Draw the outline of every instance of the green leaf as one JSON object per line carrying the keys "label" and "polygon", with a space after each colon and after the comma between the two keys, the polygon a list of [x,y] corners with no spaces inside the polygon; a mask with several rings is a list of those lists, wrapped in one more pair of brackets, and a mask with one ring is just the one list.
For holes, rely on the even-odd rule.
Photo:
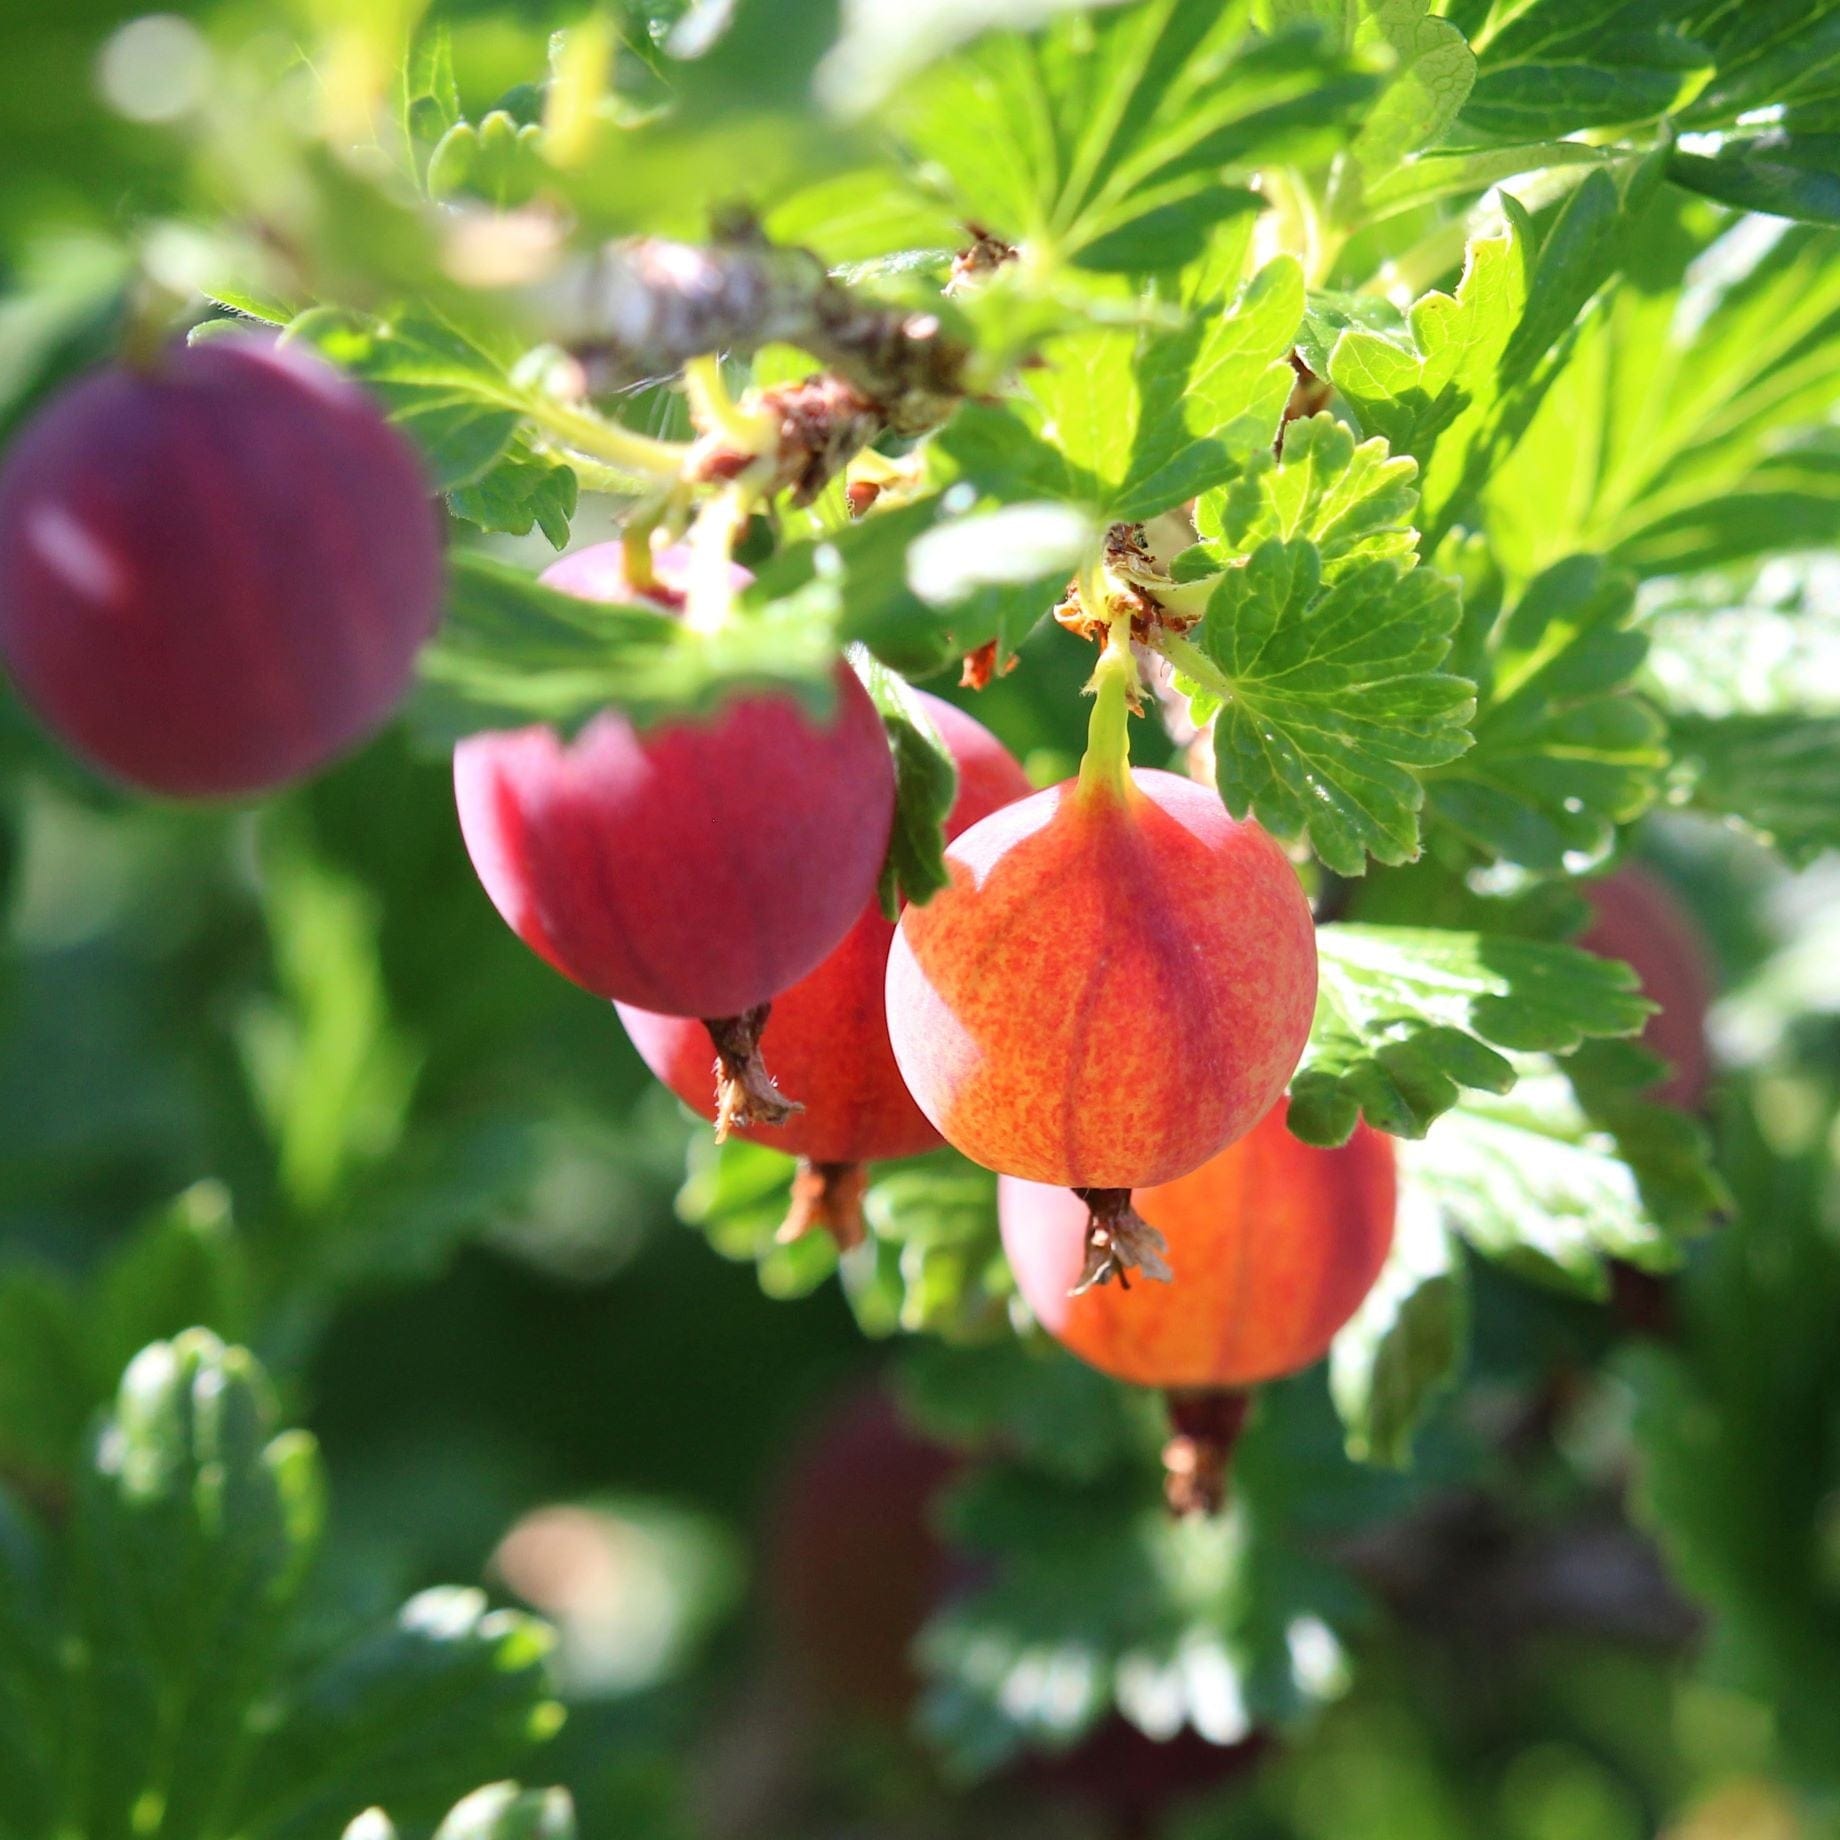
{"label": "green leaf", "polygon": [[1840,844],[1840,716],[1788,710],[1773,713],[1675,717],[1668,735],[1675,756],[1674,799],[1693,809],[1740,824],[1798,868]]}
{"label": "green leaf", "polygon": [[503,109],[494,109],[476,123],[457,120],[445,132],[429,156],[425,179],[430,195],[441,201],[466,193],[500,209],[512,209],[527,203],[548,181],[552,172],[543,154],[544,130],[539,123],[521,123]]}
{"label": "green leaf", "polygon": [[1434,455],[1439,438],[1467,411],[1474,415],[1497,395],[1497,372],[1528,303],[1533,264],[1522,223],[1511,217],[1500,234],[1470,243],[1456,294],[1429,293],[1414,304],[1408,319],[1409,343],[1361,326],[1350,326],[1336,341],[1329,360],[1329,375],[1366,430],[1384,436],[1395,452],[1410,452],[1425,466]]}
{"label": "green leaf", "polygon": [[1633,126],[1672,113],[1695,93],[1708,72],[1708,54],[1674,23],[1679,8],[1663,0],[1533,0],[1477,41],[1478,71],[1460,125],[1493,138],[1522,141],[1555,139],[1585,130]]}
{"label": "green leaf", "polygon": [[1714,575],[1654,584],[1645,597],[1649,610],[1643,624],[1650,641],[1646,687],[1650,696],[1675,713],[1714,717],[1737,713],[1840,713],[1840,601],[1830,593],[1828,560],[1818,554],[1801,558],[1772,558],[1751,581]]}
{"label": "green leaf", "polygon": [[1470,1094],[1405,1156],[1412,1178],[1452,1228],[1484,1255],[1536,1280],[1600,1299],[1609,1295],[1608,1259],[1619,1259],[1650,1271],[1669,1271],[1680,1263],[1682,1235],[1700,1226],[1719,1190],[1704,1162],[1704,1145],[1690,1119],[1625,1096],[1619,1103],[1602,1094],[1588,1107],[1559,1069],[1537,1063],[1524,1066],[1511,1095]]}
{"label": "green leaf", "polygon": [[870,1242],[840,1263],[844,1291],[861,1329],[868,1335],[931,1334],[959,1343],[1003,1333],[1012,1284],[998,1236],[993,1178],[952,1151],[943,1151],[874,1170],[864,1203]]}
{"label": "green leaf", "polygon": [[545,1626],[517,1612],[490,1609],[478,1590],[444,1586],[422,1592],[405,1604],[392,1624],[315,1671],[289,1695],[284,1722],[262,1749],[260,1773],[251,1777],[241,1817],[274,1840],[313,1840],[357,1808],[379,1804],[417,1824],[436,1821],[454,1798],[456,1776],[464,1780],[511,1766],[561,1723],[561,1708],[548,1697],[546,1670],[552,1639]]}
{"label": "green leaf", "polygon": [[1414,1181],[1410,1164],[1403,1166],[1394,1242],[1388,1261],[1357,1312],[1337,1334],[1330,1355],[1330,1390],[1347,1436],[1348,1455],[1358,1461],[1401,1469],[1409,1465],[1413,1435],[1437,1395],[1455,1383],[1468,1341],[1467,1275],[1459,1252],[1434,1205]]}
{"label": "green leaf", "polygon": [[1029,248],[1031,261],[1140,273],[1181,266],[1201,253],[1209,233],[1226,215],[1258,208],[1244,181],[1258,168],[1325,160],[1355,127],[1357,111],[1377,85],[1316,31],[1252,35],[1248,0],[1201,7],[1182,0],[1137,0],[1137,4],[1066,13],[1033,38],[1007,32],[990,36],[906,89],[895,109],[895,126],[917,157],[939,170],[959,215]]}
{"label": "green leaf", "polygon": [[1324,581],[1331,583],[1355,564],[1388,559],[1406,564],[1415,558],[1416,463],[1408,457],[1391,455],[1383,437],[1357,444],[1353,432],[1326,412],[1286,424],[1280,456],[1264,449],[1252,457],[1241,477],[1225,488],[1202,495],[1195,514],[1202,555],[1217,569],[1245,556],[1267,540],[1308,540],[1318,552]]}
{"label": "green leaf", "polygon": [[1460,613],[1457,594],[1448,579],[1388,558],[1355,563],[1325,582],[1320,553],[1312,541],[1270,538],[1221,578],[1198,634],[1200,659],[1172,649],[1179,673],[1208,693],[1196,713],[1223,698],[1214,730],[1215,772],[1223,799],[1236,817],[1251,812],[1280,838],[1305,838],[1321,860],[1340,874],[1361,874],[1368,856],[1396,864],[1417,855],[1421,770],[1449,761],[1469,743],[1463,726],[1475,705],[1471,685],[1439,671]]}
{"label": "green leaf", "polygon": [[1731,139],[1712,157],[1675,150],[1668,159],[1667,176],[1674,183],[1735,208],[1825,225],[1840,225],[1840,135],[1804,135],[1767,133]]}
{"label": "green leaf", "polygon": [[322,1487],[314,1446],[302,1433],[273,1434],[274,1413],[265,1378],[250,1356],[201,1330],[142,1350],[123,1375],[115,1410],[96,1438],[90,1463],[80,1476],[70,1537],[78,1654],[73,1668],[66,1826],[82,1833],[183,1832],[208,1820],[241,1762],[281,1656],[281,1641],[321,1525]]}
{"label": "green leaf", "polygon": [[1410,349],[1372,330],[1356,327],[1342,334],[1330,357],[1330,375],[1366,429],[1386,435],[1395,451],[1410,451],[1421,463],[1422,522],[1430,551],[1497,476],[1565,366],[1581,312],[1614,273],[1662,175],[1658,158],[1589,173],[1564,202],[1537,244],[1532,224],[1510,195],[1503,193],[1504,233],[1471,243],[1456,295],[1432,293],[1413,305]]}
{"label": "green leaf", "polygon": [[510,1782],[482,1788],[454,1807],[438,1828],[435,1840],[575,1840],[576,1827],[572,1802],[565,1789],[522,1790]]}
{"label": "green leaf", "polygon": [[675,1201],[680,1219],[702,1231],[718,1254],[733,1261],[754,1264],[762,1291],[771,1298],[786,1299],[805,1296],[825,1282],[839,1267],[837,1247],[827,1232],[812,1232],[786,1243],[778,1235],[789,1208],[793,1158],[778,1151],[734,1138],[718,1144],[707,1130],[699,1127],[689,1138],[687,1175]]}
{"label": "green leaf", "polygon": [[1736,8],[1715,0],[1691,0],[1680,12],[1680,29],[1707,49],[1714,63],[1714,75],[1684,113],[1686,124],[1697,127],[1731,122],[1754,109],[1782,110],[1792,123],[1804,117],[1826,118],[1825,126],[1840,125],[1831,118],[1840,97],[1840,6],[1833,0],[1749,0]]}
{"label": "green leaf", "polygon": [[1732,1219],[1704,1248],[1672,1290],[1678,1334],[1625,1351],[1620,1366],[1636,1400],[1636,1510],[1684,1591],[1713,1611],[1715,1635],[1698,1665],[1709,1685],[1770,1706],[1780,1752],[1811,1771],[1824,1771],[1840,1702],[1840,1609],[1834,1598],[1830,1550],[1814,1531],[1840,1483],[1840,1446],[1834,1438],[1833,1324],[1840,1307],[1840,1253],[1824,1215],[1831,1156],[1818,1140],[1799,1156],[1764,1143],[1749,1108],[1735,1107],[1721,1132],[1725,1162],[1734,1169],[1739,1198]]}
{"label": "green leaf", "polygon": [[249,1272],[231,1220],[229,1193],[217,1182],[196,1183],[123,1240],[84,1288],[81,1310],[92,1384],[83,1402],[86,1410],[103,1401],[134,1354],[148,1344],[200,1325],[228,1338],[246,1332],[249,1314]]}
{"label": "green leaf", "polygon": [[[1734,229],[1700,259],[1688,290],[1625,286],[1581,329],[1570,363],[1556,381],[1518,449],[1499,466],[1486,491],[1488,523],[1499,552],[1517,573],[1529,573],[1570,552],[1596,551],[1646,577],[1729,566],[1776,551],[1825,545],[1840,511],[1840,450],[1823,424],[1840,396],[1840,234],[1751,224]],[[1672,217],[1658,213],[1642,234],[1672,268],[1681,234]]]}
{"label": "green leaf", "polygon": [[323,307],[308,310],[289,325],[283,337],[307,342],[376,391],[396,421],[421,447],[438,489],[449,492],[478,480],[508,449],[526,408],[523,395],[511,386],[504,367],[457,330],[431,317],[406,316],[398,320],[375,321]]}
{"label": "green leaf", "polygon": [[397,120],[405,163],[414,175],[425,180],[427,154],[462,118],[449,29],[442,23],[419,32],[402,67],[397,98]]}
{"label": "green leaf", "polygon": [[1065,1750],[1112,1712],[1159,1740],[1186,1729],[1216,1744],[1234,1744],[1255,1727],[1282,1727],[1341,1691],[1347,1679],[1340,1634],[1359,1616],[1360,1600],[1347,1578],[1312,1556],[1340,1512],[1356,1523],[1400,1501],[1400,1481],[1356,1468],[1342,1454],[1320,1385],[1311,1380],[1263,1387],[1234,1457],[1232,1492],[1223,1517],[1172,1519],[1157,1498],[1158,1449],[1167,1434],[1143,1394],[1132,1395],[1119,1428],[1135,1426],[1136,1448],[1084,1481],[1001,1462],[977,1471],[946,1500],[946,1525],[954,1547],[972,1556],[971,1583],[955,1593],[922,1635],[920,1654],[931,1680],[921,1724],[964,1771],[988,1770],[1024,1747]]}
{"label": "green leaf", "polygon": [[978,1454],[1009,1453],[1033,1467],[1074,1482],[1094,1482],[1116,1466],[1130,1462],[1160,1430],[1160,1403],[1139,1390],[1121,1387],[1039,1334],[1024,1339],[1007,1333],[980,1347],[954,1347],[923,1338],[904,1351],[899,1369],[901,1400],[916,1426],[934,1439]]}
{"label": "green leaf", "polygon": [[1363,189],[1359,199],[1365,223],[1452,197],[1479,195],[1505,180],[1524,174],[1578,165],[1606,164],[1624,156],[1620,149],[1573,141],[1537,141],[1502,148],[1458,149],[1425,152]]}
{"label": "green leaf", "polygon": [[1476,59],[1462,34],[1445,19],[1428,15],[1429,0],[1364,0],[1354,38],[1356,48],[1383,48],[1397,60],[1391,77],[1377,99],[1366,108],[1352,147],[1354,161],[1365,177],[1385,176],[1409,153],[1439,141],[1463,107],[1476,77]]}
{"label": "green leaf", "polygon": [[536,526],[558,551],[566,546],[579,495],[578,477],[571,467],[535,451],[522,436],[515,438],[509,449],[472,483],[449,492],[447,502],[453,514],[488,531],[526,535]]}
{"label": "green leaf", "polygon": [[1635,583],[1592,556],[1557,563],[1530,583],[1507,618],[1497,625],[1475,665],[1481,703],[1471,752],[1428,777],[1431,812],[1488,856],[1539,871],[1557,874],[1571,856],[1598,857],[1609,849],[1616,827],[1633,821],[1654,801],[1667,759],[1662,718],[1627,690],[1647,651],[1646,637],[1631,631]]}
{"label": "green leaf", "polygon": [[963,241],[964,231],[947,210],[902,175],[881,166],[824,177],[799,191],[767,213],[762,229],[773,243],[813,249],[832,269],[904,254],[928,260],[945,279],[954,249]]}
{"label": "green leaf", "polygon": [[112,241],[66,234],[24,251],[0,306],[0,440],[8,436],[20,418],[56,384],[86,364],[101,360],[111,343],[126,300],[131,268],[126,251]]}
{"label": "green leaf", "polygon": [[1305,303],[1300,269],[1286,257],[1263,267],[1232,304],[1177,331],[1149,326],[1138,329],[1099,328],[1061,335],[1043,346],[1040,367],[1023,373],[1019,398],[1005,407],[966,404],[938,438],[937,447],[981,489],[1006,499],[1041,498],[1079,505],[1099,522],[1142,521],[1234,477],[1256,453],[1270,446],[1294,381],[1288,358]]}
{"label": "green leaf", "polygon": [[714,633],[701,633],[653,608],[593,603],[543,587],[522,570],[464,551],[450,561],[448,603],[440,633],[420,657],[420,685],[409,712],[420,739],[433,751],[444,751],[470,732],[541,722],[569,731],[606,708],[618,708],[640,723],[707,713],[729,696],[749,691],[789,691],[820,712],[828,706],[835,646],[826,624],[792,605],[738,618]]}
{"label": "green leaf", "polygon": [[54,1764],[59,1755],[57,1724],[62,1707],[62,1683],[47,1553],[37,1532],[4,1490],[0,1490],[0,1833],[24,1837],[56,1831]]}
{"label": "green leaf", "polygon": [[920,699],[904,679],[864,654],[856,666],[886,726],[895,767],[896,801],[894,821],[887,856],[878,881],[878,900],[888,920],[897,920],[903,901],[923,904],[950,882],[944,859],[944,825],[957,795],[958,775],[954,761]]}
{"label": "green leaf", "polygon": [[[22,1822],[19,1833],[238,1833],[256,1840],[307,1840],[337,1829],[378,1801],[429,1827],[478,1776],[510,1765],[561,1716],[545,1687],[546,1629],[526,1617],[487,1610],[478,1592],[423,1592],[384,1633],[297,1676],[295,1623],[324,1510],[318,1452],[304,1432],[277,1433],[268,1381],[250,1355],[197,1328],[135,1355],[77,1473],[58,1571],[66,1579],[61,1628],[41,1587],[29,1615],[13,1590],[39,1563],[0,1505],[0,1710],[23,1689],[33,1696],[23,1723],[0,1722],[0,1760],[19,1729],[60,1760],[57,1818]],[[157,1234],[117,1268],[115,1283],[155,1277]],[[0,1816],[38,1790],[9,1771],[0,1777]]]}
{"label": "green leaf", "polygon": [[934,496],[853,522],[814,541],[786,545],[763,569],[745,602],[813,622],[833,625],[841,639],[865,644],[882,662],[910,677],[928,675],[994,638],[1005,658],[1058,599],[1072,570],[1097,542],[1097,527],[1072,508],[1053,504],[1019,504],[948,513],[946,498]]}
{"label": "green leaf", "polygon": [[[986,1471],[955,1493],[948,1517],[954,1539],[997,1565],[995,1579],[959,1597],[926,1628],[920,1654],[935,1683],[922,1710],[922,1726],[966,1768],[990,1769],[1024,1745],[1066,1748],[1114,1707],[1154,1736],[1167,1738],[1188,1726],[1218,1745],[1245,1739],[1253,1725],[1296,1713],[1316,1695],[1286,1643],[1285,1614],[1303,1615],[1303,1606],[1264,1588],[1282,1581],[1260,1576],[1265,1557],[1247,1513],[1237,1509],[1223,1525],[1200,1517],[1173,1519],[1148,1490],[1059,1484],[1018,1471]],[[1091,1582],[1095,1554],[1104,1554],[1102,1589]]]}
{"label": "green leaf", "polygon": [[53,1273],[18,1260],[0,1275],[0,1468],[21,1488],[61,1492],[63,1469],[78,1445],[97,1396],[93,1390],[83,1318],[69,1286]]}
{"label": "green leaf", "polygon": [[1588,1038],[1636,1035],[1652,1008],[1628,968],[1567,946],[1477,933],[1335,923],[1318,928],[1320,994],[1312,1036],[1292,1085],[1289,1125],[1303,1141],[1327,1146],[1346,1141],[1358,1118],[1399,1137],[1422,1138],[1433,1120],[1458,1103],[1460,1086],[1506,1094],[1516,1081],[1512,1052],[1571,1052]]}

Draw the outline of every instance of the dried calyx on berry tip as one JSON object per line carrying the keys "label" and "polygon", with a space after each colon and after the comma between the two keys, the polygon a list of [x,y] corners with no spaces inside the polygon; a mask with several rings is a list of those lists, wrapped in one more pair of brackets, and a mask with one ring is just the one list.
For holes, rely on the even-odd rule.
{"label": "dried calyx on berry tip", "polygon": [[1249,1391],[1233,1389],[1171,1389],[1166,1395],[1166,1406],[1172,1434],[1161,1453],[1165,1471],[1165,1499],[1172,1513],[1179,1516],[1218,1514],[1227,1499],[1230,1462],[1249,1411],[1252,1396]]}
{"label": "dried calyx on berry tip", "polygon": [[1085,1262],[1078,1281],[1069,1294],[1076,1297],[1095,1286],[1116,1281],[1122,1290],[1130,1289],[1129,1273],[1133,1270],[1152,1280],[1168,1282],[1173,1275],[1166,1259],[1167,1241],[1133,1209],[1130,1190],[1076,1187],[1073,1191],[1086,1206],[1089,1212]]}
{"label": "dried calyx on berry tip", "polygon": [[768,1072],[760,1054],[760,1038],[769,1017],[771,1004],[761,1004],[737,1016],[704,1020],[715,1054],[714,1072],[717,1092],[716,1142],[725,1141],[730,1131],[740,1127],[781,1125],[804,1109],[799,1103],[784,1096]]}
{"label": "dried calyx on berry tip", "polygon": [[775,1236],[779,1243],[790,1243],[819,1228],[829,1234],[840,1251],[848,1251],[862,1244],[866,1236],[863,1206],[867,1185],[867,1167],[859,1162],[820,1162],[801,1157],[794,1175],[788,1212]]}

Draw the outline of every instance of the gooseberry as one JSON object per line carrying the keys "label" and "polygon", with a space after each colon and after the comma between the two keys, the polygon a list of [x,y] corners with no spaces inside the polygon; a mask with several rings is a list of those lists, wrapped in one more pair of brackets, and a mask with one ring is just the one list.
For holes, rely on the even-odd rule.
{"label": "gooseberry", "polygon": [[[601,996],[684,1017],[736,1019],[793,985],[838,945],[874,891],[893,820],[893,769],[883,724],[855,672],[840,661],[834,675],[835,705],[827,719],[814,718],[787,692],[739,696],[709,720],[669,720],[642,731],[614,709],[599,713],[571,740],[544,726],[470,736],[455,749],[454,776],[462,832],[476,871],[495,906],[523,941],[565,976]],[[654,559],[655,581],[637,589],[628,582],[623,545],[614,541],[577,553],[552,567],[544,581],[584,600],[654,604],[666,619],[680,606],[688,562],[682,551],[666,550]]]}
{"label": "gooseberry", "polygon": [[371,736],[397,707],[436,619],[442,581],[437,516],[419,458],[360,387],[305,350],[251,335],[227,335],[101,371],[55,397],[18,438],[0,475],[0,653],[23,699],[64,744],[107,775],[152,792],[184,798],[237,797],[270,790],[319,768]]}
{"label": "gooseberry", "polygon": [[925,906],[907,909],[890,954],[886,997],[893,1054],[916,1103],[944,1137],[974,1161],[1010,1176],[1087,1191],[1097,1223],[1095,1278],[1135,1263],[1156,1274],[1155,1242],[1126,1244],[1117,1195],[1180,1178],[1251,1129],[1278,1098],[1302,1054],[1317,990],[1312,916],[1297,876],[1275,841],[1256,822],[1232,820],[1214,793],[1167,772],[1136,770],[1111,781],[1072,780],[1000,810],[960,836],[946,851],[951,884]]}
{"label": "gooseberry", "polygon": [[[801,1158],[787,1235],[822,1223],[846,1246],[861,1240],[860,1200],[864,1163],[921,1154],[942,1141],[910,1096],[892,1057],[883,998],[886,963],[895,928],[872,897],[843,941],[815,970],[773,999],[757,1047],[782,1092],[803,1108],[775,1124],[741,1124],[737,1134]],[[1030,791],[1028,778],[1000,741],[971,716],[952,705],[921,692],[916,694],[958,768],[958,792],[944,827],[948,838]],[[720,1124],[736,1105],[722,1081],[738,1077],[731,1068],[712,1081],[710,1034],[694,1021],[619,1004],[620,1017],[647,1067],[688,1105]]]}

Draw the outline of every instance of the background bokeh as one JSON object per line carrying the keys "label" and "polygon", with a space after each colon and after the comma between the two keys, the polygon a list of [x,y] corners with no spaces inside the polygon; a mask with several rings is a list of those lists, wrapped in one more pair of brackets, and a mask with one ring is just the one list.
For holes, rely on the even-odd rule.
{"label": "background bokeh", "polygon": [[[1685,818],[1650,824],[1641,851],[1697,917],[1716,971],[1714,1129],[1733,1210],[1666,1285],[1630,1279],[1605,1308],[1561,1298],[1477,1264],[1471,1371],[1436,1414],[1408,1477],[1359,1472],[1341,1456],[1320,1373],[1275,1388],[1250,1465],[1310,1478],[1298,1563],[1329,1553],[1360,1583],[1359,1638],[1318,1658],[1347,1688],[1293,1732],[1155,1746],[1113,1723],[1068,1755],[1011,1759],[979,1778],[913,1733],[905,1650],[920,1617],[974,1579],[979,1562],[928,1531],[955,1463],[900,1425],[893,1346],[865,1336],[836,1283],[794,1261],[755,1270],[746,1195],[723,1190],[693,1125],[646,1077],[607,1007],[552,975],[506,932],[467,867],[445,770],[392,734],[312,786],[244,812],[149,808],[84,777],[0,695],[0,1479],[28,1500],[47,1492],[130,1348],[109,1343],[111,1298],[140,1286],[134,1329],[151,1332],[147,1246],[200,1248],[217,1327],[254,1347],[326,1452],[334,1510],[314,1604],[325,1640],[432,1582],[477,1581],[556,1620],[570,1722],[531,1774],[572,1788],[585,1834],[663,1840],[705,1836],[1135,1835],[1450,1840],[1785,1840],[1840,1831],[1840,955],[1831,864],[1791,876],[1751,845]],[[0,433],[114,336],[119,265],[97,238],[197,200],[206,181],[159,130],[107,100],[98,55],[135,8],[70,0],[0,15]],[[1086,654],[1052,629],[975,706],[1043,780],[1078,757]],[[463,91],[488,101],[541,64],[552,8],[465,0],[447,7]],[[242,40],[267,8],[186,8],[209,33]],[[1816,577],[1810,618],[1837,611]]]}

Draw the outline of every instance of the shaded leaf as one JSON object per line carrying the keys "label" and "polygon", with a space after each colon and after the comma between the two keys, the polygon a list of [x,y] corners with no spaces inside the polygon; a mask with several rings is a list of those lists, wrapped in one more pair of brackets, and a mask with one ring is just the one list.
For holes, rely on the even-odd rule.
{"label": "shaded leaf", "polygon": [[447,608],[438,636],[424,651],[410,717],[420,739],[431,751],[444,751],[470,732],[542,722],[570,731],[606,708],[619,708],[640,723],[711,712],[727,697],[747,691],[788,690],[819,711],[828,706],[835,647],[828,625],[796,606],[735,620],[714,633],[700,632],[652,607],[596,604],[545,587],[517,568],[468,552],[450,562]]}
{"label": "shaded leaf", "polygon": [[1567,946],[1477,933],[1335,923],[1318,928],[1320,987],[1312,1036],[1292,1085],[1289,1125],[1306,1142],[1330,1146],[1347,1140],[1358,1118],[1397,1136],[1422,1138],[1433,1120],[1459,1102],[1461,1087],[1505,1094],[1516,1082],[1512,1052],[1569,1052],[1589,1038],[1636,1035],[1652,1008],[1628,968]]}
{"label": "shaded leaf", "polygon": [[1475,746],[1459,760],[1430,774],[1427,789],[1433,814],[1490,857],[1548,873],[1560,872],[1570,856],[1597,857],[1609,849],[1616,827],[1633,821],[1655,800],[1667,758],[1664,721],[1628,688],[1647,651],[1647,638],[1631,630],[1635,584],[1593,557],[1576,557],[1538,575],[1489,636],[1475,664],[1482,706],[1474,724]]}
{"label": "shaded leaf", "polygon": [[1358,1461],[1402,1468],[1409,1464],[1413,1434],[1437,1395],[1454,1384],[1466,1352],[1468,1336],[1467,1279],[1462,1259],[1433,1202],[1413,1179],[1412,1163],[1403,1164],[1394,1243],[1386,1265],[1356,1313],[1337,1334],[1330,1354],[1330,1390],[1346,1433],[1349,1455]]}

